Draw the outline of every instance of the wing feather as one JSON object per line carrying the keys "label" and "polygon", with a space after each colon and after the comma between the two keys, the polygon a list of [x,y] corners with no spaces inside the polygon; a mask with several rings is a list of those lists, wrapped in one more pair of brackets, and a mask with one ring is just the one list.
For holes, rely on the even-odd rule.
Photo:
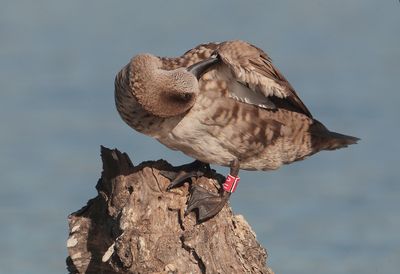
{"label": "wing feather", "polygon": [[[296,93],[294,89],[277,68],[273,65],[271,60],[267,54],[260,49],[243,41],[229,41],[220,44],[216,50],[220,57],[223,64],[228,70],[223,73],[225,78],[234,78],[232,79],[227,79],[229,84],[237,81],[247,88],[247,93],[250,98],[250,93],[257,93],[263,96],[259,98],[268,98],[270,103],[278,105],[282,103],[287,106],[312,118],[311,113]],[[263,102],[254,101],[252,103],[256,105],[263,104]],[[244,101],[242,90],[240,98]],[[239,89],[232,88],[233,93]],[[271,108],[271,104],[267,105]]]}

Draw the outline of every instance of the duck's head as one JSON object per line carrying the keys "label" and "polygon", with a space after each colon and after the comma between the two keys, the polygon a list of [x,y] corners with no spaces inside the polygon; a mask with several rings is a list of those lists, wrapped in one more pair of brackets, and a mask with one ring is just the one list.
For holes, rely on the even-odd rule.
{"label": "duck's head", "polygon": [[144,109],[154,115],[161,117],[170,117],[182,114],[189,110],[193,105],[199,92],[198,80],[217,62],[213,59],[208,59],[193,65],[187,68],[182,67],[174,70],[169,70],[163,63],[161,59],[150,54],[142,54],[134,57],[129,64],[129,86],[134,96]]}

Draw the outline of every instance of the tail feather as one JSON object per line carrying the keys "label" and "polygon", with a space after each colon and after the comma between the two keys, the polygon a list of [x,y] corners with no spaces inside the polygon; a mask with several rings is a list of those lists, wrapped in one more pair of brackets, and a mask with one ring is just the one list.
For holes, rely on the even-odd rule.
{"label": "tail feather", "polygon": [[321,123],[319,121],[315,120],[313,125],[310,128],[312,146],[315,152],[322,150],[334,150],[346,147],[350,145],[355,144],[360,140],[359,138],[338,133],[330,131]]}

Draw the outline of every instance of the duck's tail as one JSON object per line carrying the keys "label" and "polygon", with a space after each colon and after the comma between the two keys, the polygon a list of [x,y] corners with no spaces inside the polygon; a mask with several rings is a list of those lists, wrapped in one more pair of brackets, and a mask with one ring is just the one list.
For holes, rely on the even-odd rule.
{"label": "duck's tail", "polygon": [[360,140],[359,138],[338,133],[330,131],[326,128],[323,124],[316,120],[314,120],[314,124],[310,128],[312,147],[315,152],[322,150],[334,150],[346,147],[350,145],[355,144]]}

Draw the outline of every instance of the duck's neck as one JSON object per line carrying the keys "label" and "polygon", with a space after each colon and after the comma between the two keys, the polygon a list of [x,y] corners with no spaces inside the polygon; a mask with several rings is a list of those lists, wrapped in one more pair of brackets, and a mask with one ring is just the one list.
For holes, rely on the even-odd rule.
{"label": "duck's neck", "polygon": [[160,137],[170,131],[182,119],[183,115],[180,115],[173,117],[166,118],[157,116],[145,110],[136,98],[132,89],[132,85],[130,82],[132,77],[129,63],[117,75],[115,81],[115,101],[116,107],[122,119],[131,127],[137,131],[155,138]]}
{"label": "duck's neck", "polygon": [[153,136],[158,130],[165,119],[155,116],[143,109],[136,99],[131,89],[129,82],[129,65],[126,65],[117,75],[115,81],[115,101],[116,107],[121,117],[129,126],[138,131],[144,134]]}
{"label": "duck's neck", "polygon": [[181,115],[187,112],[193,106],[198,90],[198,83],[195,76],[184,68],[172,69],[165,64],[160,58],[147,54],[134,56],[128,68],[129,87],[138,103],[147,111],[158,117],[172,117]]}

